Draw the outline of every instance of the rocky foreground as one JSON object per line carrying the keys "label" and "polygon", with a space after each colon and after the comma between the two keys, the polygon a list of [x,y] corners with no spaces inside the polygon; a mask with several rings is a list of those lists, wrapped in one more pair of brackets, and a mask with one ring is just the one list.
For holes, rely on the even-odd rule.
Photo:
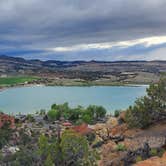
{"label": "rocky foreground", "polygon": [[[98,161],[98,166],[132,166],[130,165],[139,166],[166,166],[166,121],[161,121],[156,124],[151,125],[148,129],[130,129],[125,122],[125,116],[126,112],[122,112],[118,117],[108,116],[105,122],[101,123],[97,122],[96,124],[92,125],[83,124],[78,126],[63,120],[54,122],[50,122],[42,115],[36,115],[29,117],[29,115],[25,116],[19,116],[15,117],[15,126],[14,124],[14,120],[11,116],[3,115],[6,120],[13,122],[11,126],[14,130],[12,136],[9,141],[8,144],[1,149],[1,154],[7,159],[11,156],[20,151],[23,145],[27,147],[29,141],[33,142],[33,147],[37,148],[37,144],[36,140],[39,138],[40,134],[44,134],[49,138],[57,137],[58,130],[60,135],[67,130],[73,130],[77,133],[81,135],[90,139],[90,148],[96,150],[100,157]],[[92,136],[93,134],[93,139],[90,138]]]}
{"label": "rocky foreground", "polygon": [[[100,140],[101,145],[100,149],[101,153],[101,159],[99,163],[100,166],[128,166],[138,162],[139,166],[145,166],[143,165],[152,166],[147,164],[154,160],[155,160],[157,166],[165,166],[166,164],[166,155],[163,155],[163,158],[158,157],[150,158],[151,157],[154,156],[161,156],[165,150],[166,148],[166,121],[161,122],[150,127],[146,129],[129,129],[125,123],[123,123],[124,117],[124,113],[122,113],[119,118],[110,117],[106,124],[97,124],[93,127],[97,136],[98,140]],[[139,162],[140,161],[148,159],[149,158],[150,159],[144,162]],[[98,144],[100,146],[99,141]]]}

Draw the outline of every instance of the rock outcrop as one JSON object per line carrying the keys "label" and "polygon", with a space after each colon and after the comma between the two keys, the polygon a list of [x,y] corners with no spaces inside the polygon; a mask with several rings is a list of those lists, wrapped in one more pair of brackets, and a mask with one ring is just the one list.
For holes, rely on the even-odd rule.
{"label": "rock outcrop", "polygon": [[[116,122],[116,118],[111,117],[107,122],[106,124],[99,124],[94,126],[94,129],[96,133],[100,138],[101,139],[100,144],[101,155],[102,157],[99,165],[102,166],[127,166],[131,165],[140,160],[145,160],[153,156],[151,153],[151,150],[155,149],[157,153],[156,155],[157,155],[166,148],[166,123],[162,122],[159,123],[152,126],[147,129],[129,129],[127,125],[123,122],[124,123],[119,123],[118,117]],[[123,121],[124,114],[122,114],[121,121]],[[158,158],[158,160],[163,160],[162,158]],[[165,165],[158,165],[161,166],[166,166],[164,162]],[[145,165],[141,165],[139,166],[143,166]],[[148,165],[146,166],[150,166],[152,165]]]}

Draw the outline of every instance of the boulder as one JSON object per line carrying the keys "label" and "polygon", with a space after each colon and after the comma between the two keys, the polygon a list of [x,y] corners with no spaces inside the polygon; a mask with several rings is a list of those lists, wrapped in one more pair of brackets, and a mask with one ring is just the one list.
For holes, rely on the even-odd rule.
{"label": "boulder", "polygon": [[127,129],[128,129],[126,124],[124,124],[116,126],[110,130],[110,136],[113,137],[121,135],[123,135]]}
{"label": "boulder", "polygon": [[100,123],[102,124],[97,124],[89,127],[92,129],[93,129],[97,136],[101,138],[103,141],[107,141],[109,138],[109,131],[105,124],[104,124]]}
{"label": "boulder", "polygon": [[124,139],[124,134],[127,129],[127,125],[125,124],[120,125],[116,126],[109,131],[109,135],[110,139],[115,141],[117,144],[119,141],[123,141]]}
{"label": "boulder", "polygon": [[103,128],[103,129],[96,131],[96,135],[97,135],[101,138],[102,138],[103,141],[107,141],[109,138],[109,132],[107,128]]}
{"label": "boulder", "polygon": [[119,124],[118,119],[114,117],[111,117],[107,120],[106,125],[108,128],[112,128],[118,125]]}

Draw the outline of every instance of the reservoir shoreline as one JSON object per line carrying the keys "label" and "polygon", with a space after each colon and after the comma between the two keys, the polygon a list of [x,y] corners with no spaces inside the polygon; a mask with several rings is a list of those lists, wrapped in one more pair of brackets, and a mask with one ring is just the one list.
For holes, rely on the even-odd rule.
{"label": "reservoir shoreline", "polygon": [[124,109],[128,108],[128,106],[133,104],[136,99],[146,94],[146,89],[147,85],[143,85],[137,86],[133,85],[127,86],[46,86],[41,84],[37,85],[16,86],[14,87],[1,89],[0,94],[0,110],[12,113],[27,113],[39,111],[41,109],[49,109],[51,105],[55,103],[60,104],[64,104],[62,103],[68,102],[71,107],[76,107],[79,105],[86,107],[89,105],[100,105],[106,108],[109,113],[113,113],[115,110]]}

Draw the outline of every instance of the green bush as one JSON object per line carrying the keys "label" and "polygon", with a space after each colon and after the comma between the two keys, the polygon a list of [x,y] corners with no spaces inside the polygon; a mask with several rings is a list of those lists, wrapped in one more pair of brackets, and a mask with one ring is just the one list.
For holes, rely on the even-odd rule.
{"label": "green bush", "polygon": [[28,114],[26,118],[29,122],[34,122],[35,121],[34,117],[30,114]]}
{"label": "green bush", "polygon": [[159,152],[158,153],[159,158],[160,157],[164,156],[163,155],[166,151],[163,147],[162,150],[161,148]]}
{"label": "green bush", "polygon": [[105,108],[101,106],[91,105],[88,107],[87,106],[86,112],[95,120],[97,120],[101,118],[104,118],[106,114],[106,112]]}
{"label": "green bush", "polygon": [[137,156],[136,159],[136,163],[142,161],[143,160],[141,156]]}
{"label": "green bush", "polygon": [[28,166],[34,166],[35,162],[36,164],[37,159],[37,155],[31,151],[27,149],[21,149],[21,151],[16,152],[12,157],[12,166],[19,166],[23,165]]}
{"label": "green bush", "polygon": [[150,101],[145,97],[137,100],[136,101],[134,106],[130,106],[127,111],[126,114],[125,121],[128,123],[129,127],[134,128],[144,128],[148,127],[151,123],[152,119],[151,108]]}
{"label": "green bush", "polygon": [[44,166],[54,166],[54,164],[52,160],[51,155],[48,155],[45,162],[44,161]]}
{"label": "green bush", "polygon": [[55,110],[51,109],[53,110],[48,111],[47,115],[49,120],[52,121],[59,120],[60,116],[60,112],[56,110]]}
{"label": "green bush", "polygon": [[90,133],[86,135],[86,137],[89,143],[92,144],[92,143],[95,139],[96,137],[95,133]]}
{"label": "green bush", "polygon": [[22,145],[26,145],[31,141],[31,137],[29,135],[25,134],[25,131],[24,130],[20,130],[19,135],[20,133],[20,142]]}
{"label": "green bush", "polygon": [[91,105],[86,108],[79,106],[75,108],[70,108],[68,105],[68,103],[63,103],[65,104],[59,104],[61,105],[54,104],[51,106],[51,110],[47,113],[49,120],[57,120],[61,118],[59,117],[63,117],[66,120],[68,120],[74,123],[74,124],[78,124],[85,123],[92,124],[105,117],[106,115],[106,109],[101,106],[99,106]]}
{"label": "green bush", "polygon": [[157,156],[158,154],[157,149],[153,148],[150,150],[150,155],[153,156]]}
{"label": "green bush", "polygon": [[147,90],[147,96],[144,97],[136,100],[134,106],[130,106],[127,110],[125,120],[128,124],[129,127],[134,128],[132,127],[139,128],[145,128],[154,123],[158,121],[164,116],[166,117],[166,78],[162,78],[158,83],[158,84],[151,84]]}
{"label": "green bush", "polygon": [[7,144],[12,134],[12,130],[10,128],[10,123],[5,123],[1,129],[0,130],[0,149],[5,145]]}
{"label": "green bush", "polygon": [[120,115],[121,111],[122,110],[115,110],[114,115],[116,117],[118,117]]}
{"label": "green bush", "polygon": [[93,120],[91,116],[88,114],[84,114],[82,117],[83,122],[90,124],[91,124]]}
{"label": "green bush", "polygon": [[125,145],[121,144],[118,144],[116,148],[117,151],[125,151],[126,149]]}
{"label": "green bush", "polygon": [[42,162],[45,166],[50,165],[74,165],[72,166],[82,165],[91,166],[96,165],[97,153],[94,153],[96,152],[90,149],[87,139],[83,136],[71,130],[66,130],[62,135],[60,140],[56,140],[52,142],[50,142],[48,138],[46,136],[42,135],[40,136],[38,144],[39,148],[38,153],[39,151],[40,158]]}
{"label": "green bush", "polygon": [[45,115],[46,114],[46,110],[42,109],[41,109],[39,113],[41,115]]}

